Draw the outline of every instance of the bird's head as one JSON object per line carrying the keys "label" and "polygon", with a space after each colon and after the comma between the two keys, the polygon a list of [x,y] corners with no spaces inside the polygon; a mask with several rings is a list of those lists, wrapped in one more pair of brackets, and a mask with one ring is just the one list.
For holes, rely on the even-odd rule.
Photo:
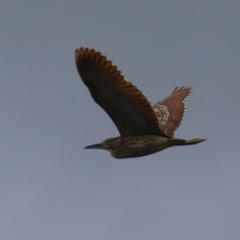
{"label": "bird's head", "polygon": [[111,151],[116,145],[118,141],[119,137],[114,137],[116,138],[109,138],[100,143],[95,144],[84,147],[84,149],[101,149]]}

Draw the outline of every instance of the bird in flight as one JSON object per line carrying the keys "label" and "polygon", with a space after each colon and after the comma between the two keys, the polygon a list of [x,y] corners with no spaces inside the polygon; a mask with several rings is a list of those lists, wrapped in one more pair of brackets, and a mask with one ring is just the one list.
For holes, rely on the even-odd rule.
{"label": "bird in flight", "polygon": [[112,120],[120,133],[120,137],[109,138],[100,143],[84,147],[87,149],[101,149],[108,150],[112,157],[119,159],[124,158],[131,158],[144,156],[155,153],[170,147],[177,146],[192,145],[200,143],[206,140],[197,138],[188,140],[176,138],[174,136],[174,132],[179,126],[183,117],[185,109],[185,101],[191,92],[191,88],[175,88],[171,94],[167,98],[152,105],[138,88],[124,78],[124,77],[114,64],[103,55],[95,50],[81,47],[75,50],[75,61],[78,72],[82,80],[89,90],[92,97],[96,103],[102,107]]}

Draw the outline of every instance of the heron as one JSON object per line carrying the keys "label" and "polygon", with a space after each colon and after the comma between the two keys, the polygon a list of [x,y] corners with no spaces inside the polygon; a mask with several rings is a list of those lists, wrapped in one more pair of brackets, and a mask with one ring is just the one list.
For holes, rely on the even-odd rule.
{"label": "heron", "polygon": [[99,143],[91,145],[85,147],[85,149],[101,149],[109,151],[112,157],[119,159],[140,157],[152,154],[173,146],[179,146],[194,145],[207,140],[203,138],[196,138],[188,140],[173,137],[175,130],[180,126],[185,110],[185,105],[186,98],[191,94],[191,88],[185,87],[176,87],[173,91],[167,98],[152,105],[138,88],[130,82],[126,80],[117,67],[101,53],[92,49],[82,47],[75,50],[75,61],[78,72],[83,82],[89,90],[92,97],[97,104],[102,107],[112,120],[119,132],[120,136],[107,139]]}

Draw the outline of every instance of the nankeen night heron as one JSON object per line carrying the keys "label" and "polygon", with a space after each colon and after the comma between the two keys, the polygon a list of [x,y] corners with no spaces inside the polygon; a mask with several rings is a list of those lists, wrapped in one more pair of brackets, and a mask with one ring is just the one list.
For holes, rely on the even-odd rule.
{"label": "nankeen night heron", "polygon": [[185,109],[185,101],[191,92],[191,88],[175,88],[173,92],[166,98],[162,101],[160,101],[152,106],[147,99],[138,88],[131,83],[127,81],[114,64],[99,52],[94,51],[96,50],[81,47],[75,51],[75,58],[77,69],[83,82],[88,88],[95,102],[103,108],[115,124],[121,136],[107,139],[100,143],[84,147],[88,149],[104,149],[109,151],[114,158],[126,158],[139,157],[155,153],[164,149],[175,146],[190,145],[197,144],[206,140],[197,138],[188,140],[180,139],[174,137],[174,132],[179,126],[183,117]]}

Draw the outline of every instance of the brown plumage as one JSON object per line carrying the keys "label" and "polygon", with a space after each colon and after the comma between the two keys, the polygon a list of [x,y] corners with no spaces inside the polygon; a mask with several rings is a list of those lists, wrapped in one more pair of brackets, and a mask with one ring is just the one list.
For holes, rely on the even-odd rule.
{"label": "brown plumage", "polygon": [[185,102],[186,98],[190,95],[191,91],[191,88],[183,88],[185,87],[178,88],[176,87],[172,93],[166,98],[162,101],[157,102],[157,103],[152,106],[158,120],[160,128],[164,130],[164,131],[169,137],[173,137],[174,135],[175,130],[178,128],[181,123],[185,110]]}
{"label": "brown plumage", "polygon": [[88,148],[108,149],[112,155],[117,158],[136,157],[147,155],[164,149],[172,146],[181,145],[186,145],[195,144],[203,141],[206,139],[198,139],[186,140],[173,138],[174,132],[180,124],[185,110],[185,100],[190,93],[191,88],[175,88],[173,92],[166,99],[151,106],[147,99],[137,87],[130,82],[126,81],[120,71],[106,57],[92,49],[84,48],[80,48],[75,51],[75,58],[77,69],[83,81],[88,88],[95,102],[103,108],[115,124],[120,133],[120,137],[108,139],[101,143],[85,147]]}

